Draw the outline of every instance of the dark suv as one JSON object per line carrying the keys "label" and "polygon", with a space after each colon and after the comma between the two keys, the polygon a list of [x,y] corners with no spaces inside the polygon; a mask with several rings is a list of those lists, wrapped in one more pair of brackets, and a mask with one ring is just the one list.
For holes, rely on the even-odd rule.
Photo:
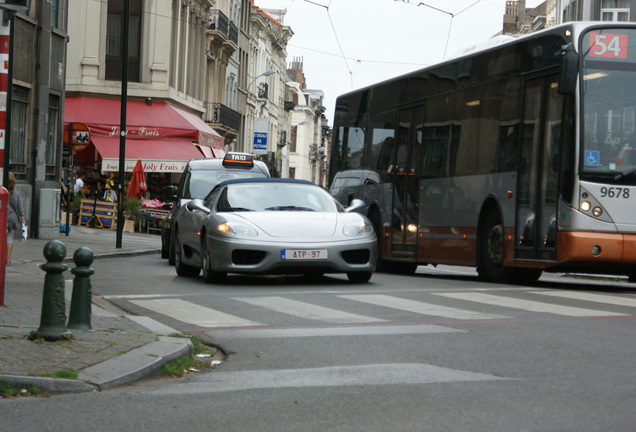
{"label": "dark suv", "polygon": [[172,218],[180,208],[193,198],[204,199],[213,188],[222,181],[241,178],[256,178],[271,177],[267,166],[263,161],[254,160],[250,154],[244,153],[227,153],[223,159],[194,159],[188,162],[180,181],[177,191],[166,191],[167,199],[173,202],[172,210],[162,225],[161,240],[162,238],[161,258],[169,258],[169,264],[174,265],[174,246],[171,229]]}

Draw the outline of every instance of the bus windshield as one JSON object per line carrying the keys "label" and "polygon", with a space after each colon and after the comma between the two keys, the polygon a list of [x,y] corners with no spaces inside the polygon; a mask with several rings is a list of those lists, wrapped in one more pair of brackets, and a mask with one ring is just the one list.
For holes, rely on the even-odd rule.
{"label": "bus windshield", "polygon": [[583,80],[583,129],[582,174],[595,175],[615,175],[633,171],[636,166],[636,87],[636,30],[610,28],[592,30],[585,35],[582,42],[583,64],[582,76]]}

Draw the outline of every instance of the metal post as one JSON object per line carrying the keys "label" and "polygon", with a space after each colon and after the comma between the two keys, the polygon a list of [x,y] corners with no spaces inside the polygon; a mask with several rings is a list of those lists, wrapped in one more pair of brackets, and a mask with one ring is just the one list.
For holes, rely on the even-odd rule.
{"label": "metal post", "polygon": [[12,70],[13,58],[14,22],[15,13],[4,10],[2,12],[3,16],[3,20],[6,15],[9,15],[8,19],[10,28],[9,33],[9,44],[8,63],[7,86],[6,105],[5,126],[4,149],[3,172],[3,185],[8,188],[9,172],[9,167],[11,143],[11,112],[12,90],[12,78],[13,74]]}
{"label": "metal post", "polygon": [[85,247],[81,247],[76,250],[73,256],[73,260],[76,265],[71,271],[75,276],[73,283],[73,288],[68,322],[67,328],[74,330],[89,331],[93,331],[91,326],[92,300],[90,276],[94,274],[94,270],[89,266],[93,263],[94,256],[91,250]]}
{"label": "metal post", "polygon": [[66,327],[65,304],[64,290],[65,285],[63,273],[68,267],[62,263],[66,255],[66,248],[64,244],[57,240],[53,240],[45,245],[43,252],[47,262],[39,267],[45,272],[41,319],[39,328],[35,333],[35,337],[40,337],[47,340],[56,340],[72,336],[70,332]]}
{"label": "metal post", "polygon": [[123,51],[122,74],[121,112],[120,125],[120,143],[119,166],[118,204],[116,243],[116,248],[122,248],[122,237],[124,221],[123,215],[124,199],[123,187],[125,179],[125,151],[126,119],[127,95],[129,52],[129,32],[130,10],[130,0],[124,0],[124,24]]}

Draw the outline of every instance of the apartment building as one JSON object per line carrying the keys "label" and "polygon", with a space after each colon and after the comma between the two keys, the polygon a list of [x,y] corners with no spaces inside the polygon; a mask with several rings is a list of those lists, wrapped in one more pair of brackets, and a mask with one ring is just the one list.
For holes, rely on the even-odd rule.
{"label": "apartment building", "polygon": [[[27,224],[30,228],[30,236],[37,237],[41,235],[41,225],[50,228],[53,221],[50,212],[51,203],[41,206],[41,200],[57,196],[44,192],[59,190],[61,173],[65,67],[65,60],[67,52],[67,15],[68,5],[66,0],[31,0],[28,9],[17,13],[13,19],[13,36],[10,40],[9,13],[2,12],[3,18],[0,22],[0,36],[2,40],[2,56],[5,61],[9,60],[9,45],[12,45],[11,71],[3,67],[1,72],[12,77],[5,91],[10,109],[6,119],[8,128],[2,136],[3,178],[5,185],[10,170],[18,180],[16,187],[22,198]],[[5,115],[7,106],[2,102],[0,109]]]}

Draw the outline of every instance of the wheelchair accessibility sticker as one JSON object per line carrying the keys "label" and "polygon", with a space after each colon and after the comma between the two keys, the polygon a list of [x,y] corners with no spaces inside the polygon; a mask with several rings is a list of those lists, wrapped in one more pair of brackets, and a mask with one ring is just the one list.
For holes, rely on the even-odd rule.
{"label": "wheelchair accessibility sticker", "polygon": [[600,157],[599,151],[586,151],[585,154],[585,165],[588,166],[598,166]]}

